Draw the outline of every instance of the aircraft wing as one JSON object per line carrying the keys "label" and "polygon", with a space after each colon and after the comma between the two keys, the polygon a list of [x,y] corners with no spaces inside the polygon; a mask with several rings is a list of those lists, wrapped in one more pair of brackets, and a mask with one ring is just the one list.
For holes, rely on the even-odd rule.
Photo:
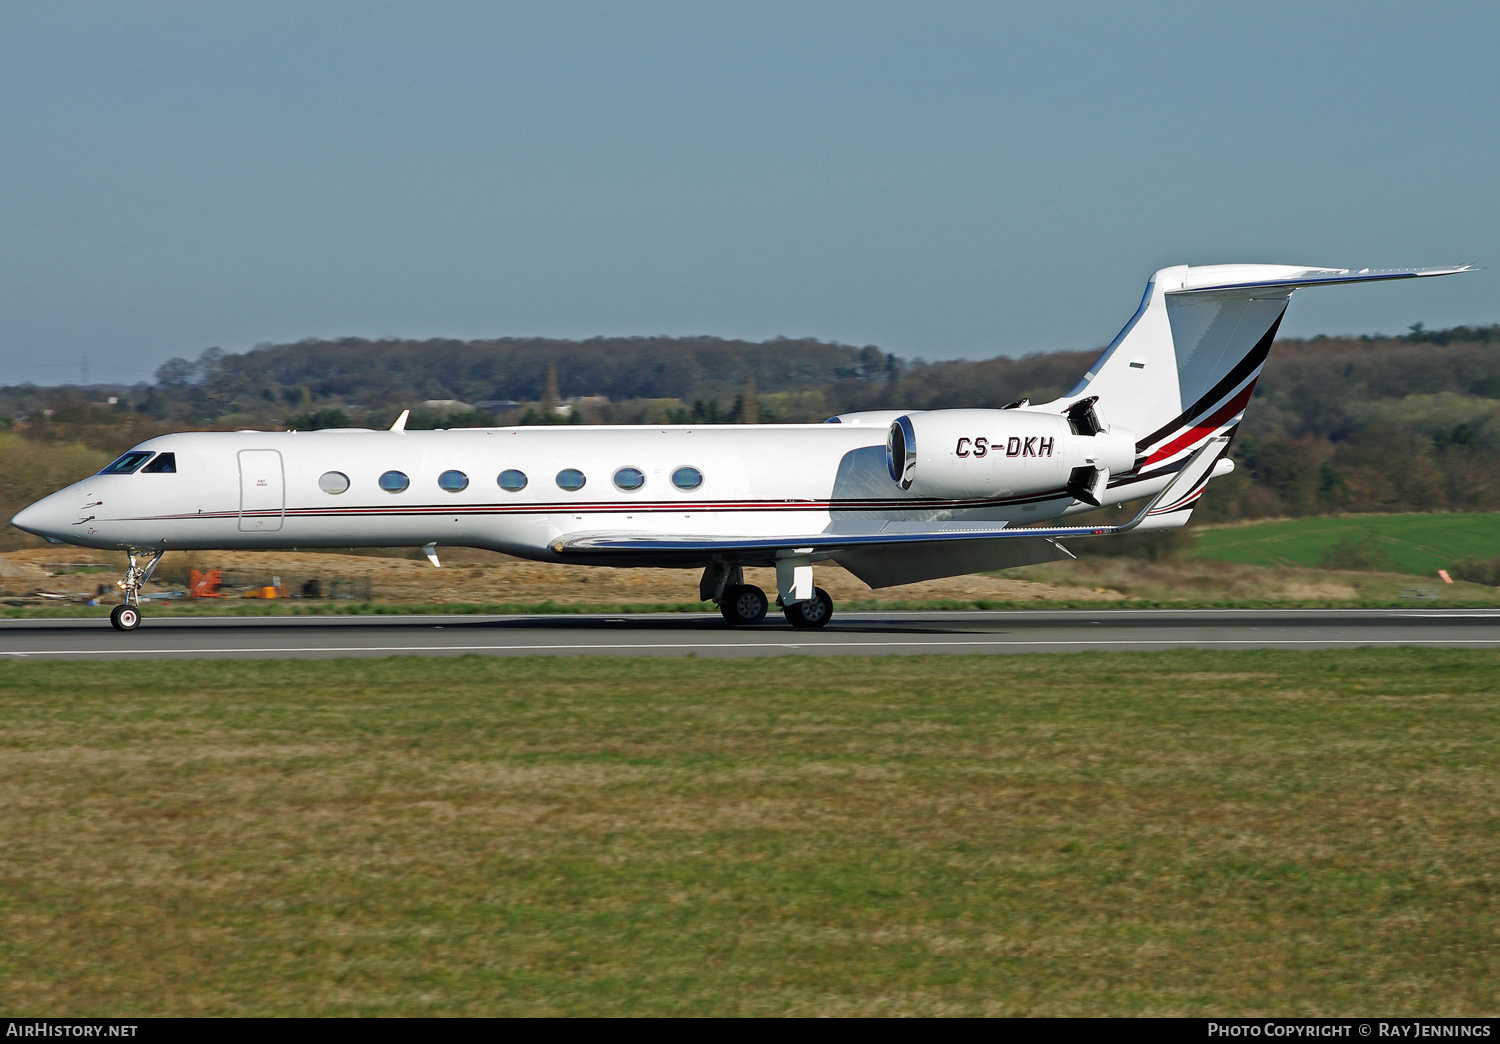
{"label": "aircraft wing", "polygon": [[1156,515],[1182,514],[1166,525],[1181,525],[1187,514],[1175,511],[1203,486],[1228,440],[1225,436],[1208,439],[1171,480],[1134,518],[1118,526],[1070,526],[1012,527],[1005,523],[887,523],[881,530],[833,531],[798,535],[760,536],[658,536],[629,532],[583,533],[560,538],[550,546],[557,554],[706,552],[728,556],[773,556],[777,553],[831,555],[841,552],[868,551],[889,547],[942,544],[955,548],[969,542],[1030,540],[1050,542],[1063,537],[1094,537],[1124,533],[1141,526],[1160,529],[1152,523]]}

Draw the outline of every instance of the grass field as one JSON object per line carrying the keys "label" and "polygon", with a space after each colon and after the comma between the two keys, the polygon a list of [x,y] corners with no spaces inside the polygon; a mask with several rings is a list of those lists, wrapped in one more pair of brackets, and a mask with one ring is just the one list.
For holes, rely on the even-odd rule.
{"label": "grass field", "polygon": [[1416,514],[1319,517],[1209,528],[1196,530],[1195,556],[1253,565],[1316,566],[1324,552],[1346,537],[1353,536],[1386,553],[1395,570],[1434,578],[1438,569],[1451,567],[1456,561],[1470,555],[1486,559],[1500,556],[1500,513],[1469,513],[1465,514]]}
{"label": "grass field", "polygon": [[499,659],[0,665],[0,1012],[15,1015],[372,1014],[1493,1014],[1500,985],[1500,661],[1495,652],[1387,651],[760,660]]}

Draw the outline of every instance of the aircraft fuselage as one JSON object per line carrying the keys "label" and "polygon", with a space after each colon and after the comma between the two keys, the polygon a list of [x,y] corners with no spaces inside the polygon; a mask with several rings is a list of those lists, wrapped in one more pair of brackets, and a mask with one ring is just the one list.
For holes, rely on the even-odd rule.
{"label": "aircraft fuselage", "polygon": [[[887,472],[885,424],[832,424],[729,426],[562,426],[424,431],[209,432],[166,435],[139,444],[137,452],[174,455],[172,471],[152,471],[151,458],[128,474],[99,474],[70,485],[25,510],[15,523],[54,540],[97,548],[146,550],[245,549],[442,545],[478,547],[534,559],[557,560],[557,539],[579,532],[765,536],[881,526],[885,522],[976,521],[1035,523],[1086,508],[1060,489],[966,500],[934,500],[903,491]],[[1152,493],[1158,483],[1130,488],[1130,498]]]}

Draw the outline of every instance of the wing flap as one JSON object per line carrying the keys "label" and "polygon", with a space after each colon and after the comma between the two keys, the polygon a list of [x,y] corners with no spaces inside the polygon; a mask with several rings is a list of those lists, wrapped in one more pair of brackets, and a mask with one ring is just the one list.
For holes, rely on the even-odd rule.
{"label": "wing flap", "polygon": [[830,558],[872,588],[879,589],[946,577],[986,572],[1069,559],[1075,557],[1056,540],[1039,537],[963,541],[959,543],[944,541],[905,544],[898,548],[884,547],[855,548],[831,554]]}

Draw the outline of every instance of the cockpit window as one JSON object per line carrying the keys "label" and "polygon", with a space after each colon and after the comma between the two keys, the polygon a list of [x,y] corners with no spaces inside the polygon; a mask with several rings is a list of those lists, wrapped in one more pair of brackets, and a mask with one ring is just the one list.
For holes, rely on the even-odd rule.
{"label": "cockpit window", "polygon": [[104,475],[126,475],[134,473],[139,467],[153,455],[151,451],[131,451],[126,453],[98,473]]}
{"label": "cockpit window", "polygon": [[171,452],[165,452],[160,454],[141,470],[142,474],[149,473],[176,473],[175,454]]}

